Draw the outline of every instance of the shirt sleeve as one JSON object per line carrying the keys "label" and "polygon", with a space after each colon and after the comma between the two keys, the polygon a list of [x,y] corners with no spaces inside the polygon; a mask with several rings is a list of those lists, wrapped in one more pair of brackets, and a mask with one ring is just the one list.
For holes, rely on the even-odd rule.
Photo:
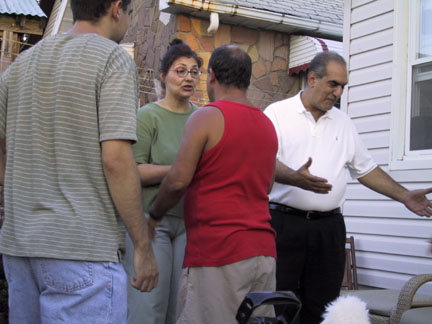
{"label": "shirt sleeve", "polygon": [[283,147],[281,141],[281,132],[276,114],[275,112],[276,108],[275,104],[271,104],[264,110],[264,114],[270,119],[273,124],[274,128],[276,132],[278,143],[278,151],[276,157],[277,160],[280,160],[281,154],[282,156],[282,151]]}
{"label": "shirt sleeve", "polygon": [[7,84],[6,77],[7,79],[8,71],[10,70],[6,70],[0,77],[0,139],[4,140],[6,136],[6,125],[7,105],[8,95]]}
{"label": "shirt sleeve", "polygon": [[152,127],[151,116],[149,109],[145,106],[138,110],[137,119],[137,139],[136,143],[132,146],[135,159],[136,163],[151,163],[151,149],[152,143],[156,129]]}
{"label": "shirt sleeve", "polygon": [[353,122],[349,119],[351,133],[352,135],[351,146],[354,150],[353,153],[352,158],[347,165],[349,169],[351,176],[356,179],[366,175],[367,174],[377,167],[377,165],[368,151],[361,140]]}
{"label": "shirt sleeve", "polygon": [[136,113],[139,106],[138,78],[135,64],[127,52],[118,46],[114,50],[109,59],[100,89],[99,104],[98,108],[99,114],[99,129],[100,141],[111,140],[127,140],[136,141]]}

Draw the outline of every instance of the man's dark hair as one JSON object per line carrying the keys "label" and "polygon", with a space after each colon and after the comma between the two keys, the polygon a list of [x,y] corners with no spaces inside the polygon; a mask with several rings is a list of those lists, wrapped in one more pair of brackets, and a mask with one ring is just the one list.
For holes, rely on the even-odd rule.
{"label": "man's dark hair", "polygon": [[[71,4],[70,2],[74,22],[79,21],[85,21],[96,22],[102,17],[106,14],[111,4],[118,0],[71,0]],[[122,9],[126,10],[128,6],[131,2],[131,0],[122,0]]]}
{"label": "man's dark hair", "polygon": [[252,64],[250,56],[242,49],[240,47],[232,45],[223,45],[215,49],[210,58],[208,68],[213,70],[215,77],[219,84],[227,86],[231,86],[232,85],[240,89],[246,90],[249,87],[252,69]]}
{"label": "man's dark hair", "polygon": [[337,53],[333,51],[325,51],[327,52],[322,52],[316,55],[312,60],[310,64],[309,71],[310,72],[314,72],[318,77],[319,78],[323,78],[327,73],[327,66],[330,61],[344,65],[346,68],[346,62],[344,58],[340,55]]}
{"label": "man's dark hair", "polygon": [[[164,55],[160,63],[160,67],[159,71],[165,76],[170,69],[172,65],[178,58],[183,57],[191,58],[195,59],[199,68],[203,65],[203,61],[201,57],[186,44],[180,39],[176,39],[172,40],[168,49]],[[163,82],[161,87],[165,88],[165,84]]]}

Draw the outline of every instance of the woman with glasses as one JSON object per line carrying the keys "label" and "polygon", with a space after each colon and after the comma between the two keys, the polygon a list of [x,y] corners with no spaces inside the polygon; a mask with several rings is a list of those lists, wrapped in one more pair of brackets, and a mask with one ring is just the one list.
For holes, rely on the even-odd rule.
{"label": "woman with glasses", "polygon": [[[174,39],[171,43],[160,64],[160,78],[165,94],[164,98],[156,102],[147,104],[138,111],[137,120],[137,141],[133,148],[143,188],[143,202],[146,213],[156,197],[161,182],[169,170],[174,160],[182,138],[184,125],[189,117],[197,108],[190,100],[199,81],[202,59],[179,39]],[[153,250],[159,267],[159,278],[157,287],[151,293],[142,293],[132,287],[129,282],[128,297],[128,324],[168,324],[175,323],[175,315],[178,287],[186,242],[186,236],[183,218],[183,207],[181,202],[168,212],[166,216],[155,229],[155,238],[153,242]],[[128,236],[127,241],[127,251],[124,263],[129,276],[134,277],[133,268],[133,244]]]}

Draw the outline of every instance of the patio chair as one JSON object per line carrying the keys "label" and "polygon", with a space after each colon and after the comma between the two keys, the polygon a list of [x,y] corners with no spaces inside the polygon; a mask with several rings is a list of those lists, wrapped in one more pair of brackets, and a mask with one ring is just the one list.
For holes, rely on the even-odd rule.
{"label": "patio chair", "polygon": [[353,290],[358,290],[358,284],[357,273],[356,262],[355,249],[354,238],[355,237],[351,236],[346,238],[346,255],[345,262],[346,260],[344,276],[342,284],[342,289]]}
{"label": "patio chair", "polygon": [[[370,313],[370,319],[372,324],[432,324],[432,317],[428,317],[432,312],[432,296],[421,295],[416,293],[420,286],[427,282],[432,281],[432,274],[423,274],[417,275],[411,278],[406,282],[401,290],[377,289],[379,290],[360,290],[347,292],[347,294],[356,296],[366,302]],[[422,318],[427,320],[422,322]]]}

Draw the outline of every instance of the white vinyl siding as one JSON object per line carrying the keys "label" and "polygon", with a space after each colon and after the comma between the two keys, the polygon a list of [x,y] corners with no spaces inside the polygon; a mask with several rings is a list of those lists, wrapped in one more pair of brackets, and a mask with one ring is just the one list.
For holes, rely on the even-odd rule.
{"label": "white vinyl siding", "polygon": [[335,51],[338,53],[342,54],[342,42],[325,39],[318,39],[314,37],[304,36],[291,36],[290,39],[289,66],[289,68],[300,66],[304,64],[310,63],[316,54],[323,51],[323,46],[321,42],[323,42],[327,47],[329,51]]}
{"label": "white vinyl siding", "polygon": [[72,28],[73,24],[73,18],[72,11],[70,5],[70,1],[68,0],[61,0],[63,1],[67,1],[67,4],[61,22],[59,26],[59,29],[57,33],[60,34],[65,32]]}
{"label": "white vinyl siding", "polygon": [[56,21],[60,11],[61,4],[61,0],[55,0],[52,11],[50,16],[46,27],[44,33],[44,37],[54,34],[54,30]]}
{"label": "white vinyl siding", "polygon": [[52,12],[51,14],[44,33],[44,38],[51,35],[60,34],[65,32],[72,28],[73,24],[73,18],[69,0],[55,0]]}
{"label": "white vinyl siding", "polygon": [[[402,0],[347,0],[345,11],[344,40],[344,56],[348,60],[349,82],[342,100],[342,107],[351,117],[359,132],[361,138],[377,163],[397,181],[409,189],[418,189],[432,186],[432,170],[389,170],[390,157],[391,153],[390,148],[393,136],[395,89],[394,74],[397,69],[395,65],[399,62],[394,56],[398,53],[395,49],[394,41],[397,37],[394,26],[398,19],[395,13],[396,2]],[[428,251],[429,245],[427,241],[432,235],[432,220],[419,217],[410,212],[402,205],[370,190],[353,180],[348,185],[344,210],[347,234],[355,236],[359,283],[363,285],[399,289],[411,275],[422,273],[432,273],[432,258]],[[432,295],[432,286],[428,285],[423,291]],[[398,94],[405,89],[398,89]]]}

